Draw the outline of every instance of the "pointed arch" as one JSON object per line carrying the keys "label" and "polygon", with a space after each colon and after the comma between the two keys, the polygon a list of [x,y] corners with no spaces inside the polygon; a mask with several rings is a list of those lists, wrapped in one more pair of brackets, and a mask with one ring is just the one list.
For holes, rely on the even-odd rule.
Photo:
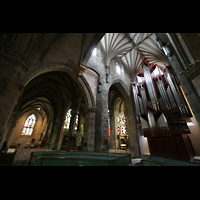
{"label": "pointed arch", "polygon": [[25,122],[23,129],[21,133],[21,135],[26,135],[31,136],[33,132],[34,127],[36,122],[36,116],[33,114],[32,114],[28,116]]}
{"label": "pointed arch", "polygon": [[83,93],[84,97],[86,102],[87,108],[95,107],[96,105],[91,89],[87,81],[82,74],[78,79],[76,76],[78,72],[70,65],[66,62],[52,61],[47,61],[49,62],[36,63],[33,68],[33,69],[28,72],[21,78],[19,86],[20,86],[19,89],[22,93],[25,87],[31,80],[40,75],[44,73],[56,71],[60,71],[68,73],[71,77],[78,85]]}

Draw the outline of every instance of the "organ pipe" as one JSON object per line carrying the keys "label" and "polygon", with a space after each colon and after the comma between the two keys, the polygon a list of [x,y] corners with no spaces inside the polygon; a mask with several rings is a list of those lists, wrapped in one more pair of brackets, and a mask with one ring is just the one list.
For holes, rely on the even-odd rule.
{"label": "organ pipe", "polygon": [[143,66],[144,74],[144,76],[146,83],[149,93],[151,101],[153,107],[157,112],[157,108],[156,104],[157,100],[155,92],[153,85],[152,79],[150,73],[149,69],[147,69],[147,68]]}
{"label": "organ pipe", "polygon": [[143,72],[137,73],[137,81],[132,85],[136,108],[138,124],[141,124],[141,131],[140,135],[142,135],[147,138],[150,152],[150,155],[171,156],[176,156],[184,152],[188,151],[188,155],[191,154],[191,150],[185,145],[178,145],[186,142],[185,138],[190,132],[187,126],[186,119],[192,117],[187,104],[183,95],[182,90],[174,72],[172,68],[169,66],[162,70],[157,65],[149,66],[149,64],[144,61],[142,65]]}
{"label": "organ pipe", "polygon": [[147,104],[155,110],[155,112],[161,111],[167,111],[175,109],[179,109],[181,115],[190,114],[191,114],[189,110],[186,102],[180,89],[179,88],[179,84],[176,80],[175,76],[172,71],[170,67],[166,67],[163,71],[156,65],[155,65],[151,67],[146,63],[144,62],[142,63],[143,73],[138,73],[137,76],[137,81],[133,83],[135,84],[133,90],[135,100],[136,108],[138,116],[142,114],[147,114]]}

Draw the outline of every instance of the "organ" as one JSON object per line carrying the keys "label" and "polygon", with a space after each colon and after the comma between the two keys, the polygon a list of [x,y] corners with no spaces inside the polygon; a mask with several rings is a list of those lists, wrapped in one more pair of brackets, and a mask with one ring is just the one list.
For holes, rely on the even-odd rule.
{"label": "organ", "polygon": [[157,64],[150,66],[147,62],[143,61],[142,64],[143,72],[137,74],[137,80],[134,82],[132,82],[132,88],[135,102],[137,122],[141,125],[140,134],[147,138],[150,154],[159,156],[172,158],[186,160],[190,160],[195,154],[194,150],[191,143],[188,135],[190,132],[185,120],[193,116],[192,115],[186,101],[180,88],[179,82],[171,66],[166,66],[163,70],[159,68]]}

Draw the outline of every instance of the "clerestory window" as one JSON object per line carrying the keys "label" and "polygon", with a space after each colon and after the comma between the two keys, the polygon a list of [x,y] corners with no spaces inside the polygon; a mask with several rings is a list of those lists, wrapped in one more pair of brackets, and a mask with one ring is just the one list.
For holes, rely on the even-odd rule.
{"label": "clerestory window", "polygon": [[120,75],[124,75],[124,71],[123,66],[118,63],[116,63],[116,72]]}

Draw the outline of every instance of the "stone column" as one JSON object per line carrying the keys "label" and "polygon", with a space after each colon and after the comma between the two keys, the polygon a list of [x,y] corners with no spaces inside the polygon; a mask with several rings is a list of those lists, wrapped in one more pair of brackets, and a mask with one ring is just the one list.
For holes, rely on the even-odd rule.
{"label": "stone column", "polygon": [[63,128],[66,114],[66,112],[62,114],[64,115],[60,117],[59,120],[58,126],[57,129],[57,134],[55,139],[54,146],[55,150],[59,151],[61,147],[62,137]]}
{"label": "stone column", "polygon": [[111,149],[115,149],[116,151],[116,140],[115,125],[115,118],[114,113],[114,109],[113,107],[110,111],[110,120],[111,132],[109,144],[109,148]]}
{"label": "stone column", "polygon": [[75,130],[75,126],[76,118],[78,111],[77,109],[71,111],[71,116],[69,130],[69,137],[71,138]]}
{"label": "stone column", "polygon": [[43,140],[46,140],[46,142],[50,134],[50,131],[52,127],[53,119],[51,118],[48,123],[47,127]]}
{"label": "stone column", "polygon": [[108,152],[109,150],[108,137],[108,93],[107,86],[103,79],[102,80],[102,92],[97,94],[97,99],[96,104],[97,108],[96,115],[96,119],[95,138],[95,151],[99,152],[104,151]]}
{"label": "stone column", "polygon": [[54,147],[54,143],[56,135],[57,128],[58,124],[58,120],[56,118],[55,120],[54,118],[53,123],[50,135],[49,136],[48,141],[50,141],[50,144],[51,142],[49,149],[50,147],[50,149]]}
{"label": "stone column", "polygon": [[136,157],[141,157],[141,153],[139,141],[137,127],[136,111],[135,106],[134,98],[132,92],[131,95],[127,102],[127,109],[125,113],[127,113],[127,118],[126,125],[129,136],[129,148],[133,155],[131,156]]}
{"label": "stone column", "polygon": [[71,112],[71,116],[69,128],[69,132],[68,136],[67,145],[66,151],[67,151],[71,150],[69,149],[70,147],[69,146],[73,136],[74,130],[75,132],[75,128],[76,116],[78,112],[77,108],[76,110],[72,110]]}
{"label": "stone column", "polygon": [[[67,103],[66,105],[61,107],[60,110],[59,114],[57,118],[57,125],[56,125],[53,133],[54,135],[52,141],[53,141],[53,145],[51,147],[56,150],[58,151],[60,148],[60,143],[62,139],[62,134],[64,123],[64,121],[66,116],[68,105]],[[53,127],[54,129],[54,126]]]}
{"label": "stone column", "polygon": [[7,133],[10,134],[10,129],[8,133],[8,131],[6,127],[8,126],[8,122],[12,114],[14,108],[21,93],[19,89],[19,80],[20,76],[24,73],[22,69],[20,69],[17,65],[5,60],[1,59],[0,60],[1,71],[0,76],[0,86],[1,84],[0,91],[0,140],[0,144],[4,144],[3,143],[4,138],[8,139]]}
{"label": "stone column", "polygon": [[95,121],[96,111],[96,107],[92,107],[87,110],[87,112],[85,112],[85,121],[84,134],[84,138],[83,149],[84,151],[88,151],[92,152],[95,151]]}
{"label": "stone column", "polygon": [[73,134],[75,130],[76,117],[78,113],[79,109],[82,96],[80,95],[78,99],[77,97],[77,101],[74,102],[72,106],[71,115],[70,123],[69,128],[69,133],[67,142],[67,146],[66,151],[69,151],[69,146],[71,139],[72,141],[73,135]]}

